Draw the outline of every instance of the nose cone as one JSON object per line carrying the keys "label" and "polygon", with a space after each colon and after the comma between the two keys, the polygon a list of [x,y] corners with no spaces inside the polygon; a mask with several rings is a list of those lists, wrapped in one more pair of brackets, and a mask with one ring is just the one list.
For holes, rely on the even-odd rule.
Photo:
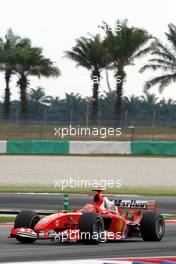
{"label": "nose cone", "polygon": [[47,216],[43,218],[37,223],[35,227],[35,231],[39,231],[47,229],[51,229],[54,228],[56,220],[58,219],[59,215],[60,214],[53,214],[49,216]]}

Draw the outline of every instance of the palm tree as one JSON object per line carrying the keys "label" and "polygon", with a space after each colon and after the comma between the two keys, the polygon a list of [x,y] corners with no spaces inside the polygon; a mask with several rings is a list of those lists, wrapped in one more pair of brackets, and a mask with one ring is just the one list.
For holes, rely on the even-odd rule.
{"label": "palm tree", "polygon": [[41,110],[46,108],[47,107],[51,106],[52,98],[51,96],[46,96],[46,95],[43,88],[41,87],[37,87],[37,89],[30,89],[29,94],[29,109],[31,109],[30,113],[31,112],[32,112],[36,114],[39,114]]}
{"label": "palm tree", "polygon": [[132,95],[128,97],[127,96],[123,97],[123,103],[125,107],[124,107],[126,110],[127,111],[131,114],[133,115],[138,112],[139,112],[141,104],[141,101],[139,97],[134,95]]}
{"label": "palm tree", "polygon": [[3,40],[4,39],[0,38],[0,60],[2,60],[3,54],[3,47],[4,45]]}
{"label": "palm tree", "polygon": [[115,103],[116,91],[114,90],[110,90],[108,91],[104,91],[104,93],[101,98],[103,100],[102,105],[104,108],[108,108],[111,113],[113,113],[114,107],[115,107]]}
{"label": "palm tree", "polygon": [[146,91],[145,90],[144,95],[141,96],[141,100],[143,104],[143,107],[150,111],[152,114],[155,111],[159,103],[158,102],[158,96],[157,98],[155,94],[150,94],[150,93]]}
{"label": "palm tree", "polygon": [[51,110],[53,113],[60,112],[63,107],[63,100],[62,100],[57,96],[55,97],[51,97]]}
{"label": "palm tree", "polygon": [[96,35],[96,36],[92,38],[88,38],[82,37],[81,38],[76,40],[76,44],[72,49],[71,51],[66,51],[65,53],[67,57],[73,60],[77,63],[77,66],[81,66],[91,71],[91,78],[93,82],[93,86],[92,105],[92,114],[94,119],[97,119],[98,110],[99,106],[98,107],[99,91],[99,85],[101,77],[101,71],[106,67],[107,63],[104,50],[103,42],[101,39],[99,34]]}
{"label": "palm tree", "polygon": [[73,94],[75,93],[69,93],[71,94],[66,93],[65,96],[65,106],[67,110],[71,111],[73,110],[77,112],[82,112],[83,110],[83,106],[85,105],[85,101],[81,96],[79,93]]}
{"label": "palm tree", "polygon": [[44,90],[42,87],[37,87],[37,89],[31,88],[29,92],[30,98],[31,101],[35,102],[40,103],[41,100],[46,97]]}
{"label": "palm tree", "polygon": [[175,120],[176,106],[176,101],[172,99],[169,99],[167,100],[163,98],[163,99],[160,100],[159,105],[160,108],[159,108],[161,116],[167,117],[166,118],[167,121],[169,119],[172,120],[173,116]]}
{"label": "palm tree", "polygon": [[36,76],[39,78],[43,76],[46,77],[57,77],[61,74],[60,73],[59,69],[53,65],[52,61],[49,59],[44,57],[42,53],[42,49],[38,47],[32,47],[31,41],[30,40],[26,41],[16,48],[15,53],[15,55],[16,63],[14,67],[15,71],[18,75],[19,78],[17,83],[20,88],[21,113],[21,115],[25,115],[28,113],[27,98],[27,88],[30,82],[29,81],[29,76]]}
{"label": "palm tree", "polygon": [[[115,30],[114,32],[111,30],[106,30],[106,36],[105,40],[106,52],[109,58],[111,68],[115,70],[115,74],[114,75],[117,80],[116,85],[116,101],[115,112],[117,116],[118,123],[120,122],[122,105],[123,87],[126,80],[126,76],[125,67],[130,65],[134,65],[134,60],[148,53],[151,48],[143,46],[148,42],[151,37],[148,32],[142,29],[133,27],[129,27],[127,24],[127,20],[123,21],[118,20],[116,24],[116,29],[121,24],[121,30],[119,31]],[[110,28],[108,24],[104,22],[108,29]]]}
{"label": "palm tree", "polygon": [[151,87],[158,84],[159,86],[159,92],[162,92],[164,88],[165,88],[171,83],[176,81],[176,26],[172,24],[168,25],[169,32],[165,34],[167,38],[169,46],[162,44],[157,38],[151,45],[151,54],[156,57],[149,60],[149,63],[143,66],[140,70],[140,72],[143,72],[148,69],[157,70],[162,70],[166,73],[153,78],[146,82],[144,88],[146,90],[150,89]]}
{"label": "palm tree", "polygon": [[15,73],[13,68],[14,60],[15,60],[14,56],[14,52],[15,48],[19,45],[22,40],[21,39],[19,36],[15,35],[11,29],[9,29],[5,37],[5,41],[4,42],[1,38],[0,49],[0,71],[6,72],[5,73],[5,84],[6,82],[4,101],[4,117],[5,119],[9,119],[10,109],[10,81],[13,74]]}

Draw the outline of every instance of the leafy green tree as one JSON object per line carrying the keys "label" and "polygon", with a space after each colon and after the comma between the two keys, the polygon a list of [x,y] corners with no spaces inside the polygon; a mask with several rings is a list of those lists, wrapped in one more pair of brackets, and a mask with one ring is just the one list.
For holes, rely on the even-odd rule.
{"label": "leafy green tree", "polygon": [[147,81],[145,84],[144,89],[147,90],[151,88],[151,87],[155,85],[159,85],[159,92],[162,92],[167,86],[173,82],[176,82],[176,26],[172,24],[168,24],[168,33],[165,33],[166,36],[168,41],[168,45],[163,44],[157,39],[151,43],[151,53],[154,57],[148,61],[148,63],[141,68],[140,72],[144,72],[146,70],[150,69],[154,71],[158,70],[162,70],[165,72],[164,73]]}
{"label": "leafy green tree", "polygon": [[55,113],[61,110],[61,107],[63,109],[64,108],[63,105],[63,100],[62,100],[57,96],[55,97],[51,97],[51,110],[54,114]]}
{"label": "leafy green tree", "polygon": [[3,40],[4,39],[0,38],[0,61],[2,61],[3,55],[4,45]]}
{"label": "leafy green tree", "polygon": [[[116,24],[115,30],[110,30],[109,24],[105,23],[107,29],[106,32],[105,47],[106,45],[106,52],[108,56],[108,60],[110,63],[111,67],[115,72],[114,76],[116,79],[116,103],[115,110],[119,124],[120,123],[122,104],[122,100],[124,84],[126,80],[126,74],[125,67],[130,65],[134,65],[135,59],[140,58],[148,53],[151,47],[145,47],[146,43],[151,39],[151,37],[146,30],[134,27],[128,27],[127,20],[123,21],[118,20]],[[121,29],[117,31],[117,27],[118,29],[120,24]]]}
{"label": "leafy green tree", "polygon": [[4,42],[1,38],[0,45],[0,71],[3,71],[5,74],[5,81],[6,87],[5,87],[4,106],[4,115],[5,119],[8,119],[9,118],[10,110],[10,83],[12,75],[15,73],[14,70],[14,62],[15,60],[14,55],[14,51],[19,44],[23,41],[19,36],[15,35],[11,29],[10,28],[7,32]]}
{"label": "leafy green tree", "polygon": [[116,96],[116,90],[111,90],[107,91],[104,91],[103,95],[101,97],[101,107],[104,113],[105,111],[107,114],[107,112],[111,113],[111,116],[114,112],[115,105],[116,99],[115,100]]}
{"label": "leafy green tree", "polygon": [[35,102],[40,103],[40,101],[46,97],[46,95],[44,90],[45,89],[41,87],[37,87],[37,89],[31,88],[29,92],[30,98],[31,101]]}
{"label": "leafy green tree", "polygon": [[123,97],[123,103],[124,107],[126,110],[127,111],[130,113],[134,114],[140,111],[141,105],[141,101],[139,97],[134,95],[132,95],[128,97],[127,96]]}
{"label": "leafy green tree", "polygon": [[143,107],[144,111],[146,109],[150,111],[150,112],[154,112],[156,109],[158,105],[158,97],[154,94],[150,94],[150,93],[146,91],[145,90],[144,95],[141,96],[141,99],[143,103],[144,109]]}
{"label": "leafy green tree", "polygon": [[44,89],[44,88],[41,87],[37,87],[37,89],[33,89],[33,87],[29,92],[29,108],[31,113],[36,114],[41,114],[41,111],[48,107],[52,104],[52,96],[46,96]]}
{"label": "leafy green tree", "polygon": [[168,120],[168,116],[169,117],[172,119],[174,116],[176,112],[176,101],[172,99],[169,99],[167,100],[163,98],[163,99],[160,100],[159,104],[161,116],[166,116]]}
{"label": "leafy green tree", "polygon": [[59,69],[53,65],[53,62],[49,59],[44,57],[42,51],[42,49],[38,47],[33,47],[31,42],[30,39],[15,50],[15,58],[16,62],[15,67],[15,71],[18,75],[19,79],[17,84],[19,85],[20,89],[21,112],[21,115],[25,115],[28,113],[27,98],[27,88],[29,85],[29,76],[35,76],[39,78],[43,76],[46,77],[57,77],[61,74],[60,73]]}
{"label": "leafy green tree", "polygon": [[[81,96],[82,95],[72,93],[65,95],[65,97],[61,99],[57,97],[46,96],[44,90],[40,87],[36,89],[31,89],[29,92],[30,97],[29,104],[29,113],[32,114],[36,122],[40,118],[45,116],[49,122],[56,122],[56,119],[60,124],[64,124],[71,121],[81,124],[85,124],[85,118],[87,111],[87,102],[86,98]],[[154,124],[165,125],[174,124],[176,119],[176,102],[172,99],[165,100],[167,99],[158,100],[156,96],[148,93],[141,96],[137,96],[133,95],[128,97],[122,97],[123,107],[123,113],[122,118],[123,122],[127,125],[132,123],[140,125],[149,125]],[[104,125],[115,125],[115,119],[113,109],[113,101],[114,100],[116,91],[113,90],[109,92],[104,92],[100,97],[99,101],[101,114],[100,116],[101,124]],[[11,117],[15,119],[19,116],[17,114],[20,106],[20,100],[16,100],[11,102]],[[2,112],[2,107],[3,105],[0,101],[0,112]],[[44,115],[44,110],[47,110],[48,115]]]}
{"label": "leafy green tree", "polygon": [[77,63],[77,66],[81,66],[87,69],[91,72],[91,78],[93,82],[93,86],[92,105],[92,113],[94,118],[97,118],[98,110],[99,89],[99,85],[101,77],[101,71],[107,66],[107,62],[105,58],[105,52],[103,44],[103,42],[101,39],[99,34],[96,35],[96,36],[92,38],[88,38],[82,37],[81,38],[76,40],[76,44],[72,49],[71,51],[67,51],[65,52],[66,56]]}
{"label": "leafy green tree", "polygon": [[85,99],[84,101],[83,99],[80,95],[79,93],[73,94],[75,93],[69,93],[71,94],[66,93],[65,96],[65,105],[66,109],[68,109],[70,111],[74,110],[73,111],[81,112],[82,109],[83,111],[83,107],[85,103]]}

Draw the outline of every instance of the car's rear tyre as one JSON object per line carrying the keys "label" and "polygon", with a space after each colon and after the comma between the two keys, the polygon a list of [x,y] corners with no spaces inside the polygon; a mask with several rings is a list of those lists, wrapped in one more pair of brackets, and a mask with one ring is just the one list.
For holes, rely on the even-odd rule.
{"label": "car's rear tyre", "polygon": [[90,212],[88,212],[81,215],[78,225],[78,230],[79,228],[81,238],[84,243],[91,244],[97,244],[101,242],[103,238],[104,234],[104,223],[102,217],[100,216],[96,213]]}
{"label": "car's rear tyre", "polygon": [[[14,227],[15,228],[19,228],[24,227],[29,228],[34,230],[35,225],[39,222],[40,218],[38,214],[36,212],[32,211],[22,210],[17,216],[15,220]],[[19,236],[16,237],[16,238],[19,242],[24,243],[31,243],[35,242],[36,239],[35,238],[31,238]]]}
{"label": "car's rear tyre", "polygon": [[141,235],[144,241],[159,241],[163,238],[165,231],[165,222],[163,217],[157,212],[144,212],[143,215],[140,225],[140,227]]}

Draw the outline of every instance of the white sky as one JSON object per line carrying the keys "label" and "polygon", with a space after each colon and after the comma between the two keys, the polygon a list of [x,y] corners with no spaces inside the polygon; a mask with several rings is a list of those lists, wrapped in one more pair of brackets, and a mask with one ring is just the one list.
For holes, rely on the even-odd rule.
{"label": "white sky", "polygon": [[[176,0],[97,0],[10,0],[0,0],[0,36],[4,36],[8,28],[12,28],[15,34],[18,34],[23,37],[29,37],[35,45],[43,47],[45,55],[52,59],[58,65],[63,75],[57,79],[43,79],[31,78],[31,87],[41,86],[44,87],[47,94],[55,96],[63,97],[65,92],[75,92],[85,96],[91,96],[92,92],[91,87],[90,74],[87,70],[80,67],[76,68],[74,62],[63,57],[63,52],[70,49],[75,43],[75,39],[81,36],[87,36],[87,32],[94,34],[103,32],[97,27],[104,21],[114,27],[116,19],[122,19],[127,18],[130,25],[141,27],[145,29],[165,42],[164,32],[166,32],[168,23],[172,22],[176,25]],[[146,60],[145,58],[143,61],[137,62],[135,66],[126,68],[127,74],[127,81],[124,88],[124,94],[129,95],[133,94],[138,95],[142,94],[144,82],[151,77],[156,76],[157,72],[147,72],[143,74],[138,73],[139,68]],[[176,83],[167,87],[160,97],[171,98],[176,99]],[[19,90],[17,86],[15,77],[11,85],[13,98],[18,98],[19,94]],[[0,98],[2,98],[4,87],[4,81],[2,73],[0,75]],[[104,77],[100,88],[101,92],[107,89],[105,78]],[[157,93],[157,86],[150,91]],[[113,88],[115,83],[112,77],[111,82]]]}

